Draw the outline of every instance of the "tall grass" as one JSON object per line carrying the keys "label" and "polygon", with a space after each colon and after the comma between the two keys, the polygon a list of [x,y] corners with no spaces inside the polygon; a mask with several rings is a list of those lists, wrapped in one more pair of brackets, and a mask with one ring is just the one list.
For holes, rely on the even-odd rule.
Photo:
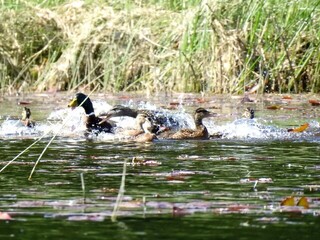
{"label": "tall grass", "polygon": [[1,2],[0,14],[0,88],[2,92],[15,91],[73,90],[81,88],[93,88],[97,86],[102,91],[137,91],[160,92],[168,91],[187,92],[240,93],[247,91],[289,93],[320,92],[319,70],[320,2],[316,0],[283,1],[269,0],[207,0],[131,1],[127,0],[105,1],[94,0],[90,1],[36,0],[31,1],[9,0]]}

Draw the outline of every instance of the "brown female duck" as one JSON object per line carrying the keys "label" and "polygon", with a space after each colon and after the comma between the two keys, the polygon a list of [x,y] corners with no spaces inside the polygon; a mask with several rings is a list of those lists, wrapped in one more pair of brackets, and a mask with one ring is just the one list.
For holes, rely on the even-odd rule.
{"label": "brown female duck", "polygon": [[209,139],[209,134],[207,129],[203,124],[202,120],[205,118],[216,116],[216,113],[212,113],[203,108],[197,108],[194,114],[194,118],[196,129],[183,129],[177,132],[170,136],[169,135],[169,139],[184,139],[189,140],[193,139],[198,140],[205,139]]}
{"label": "brown female duck", "polygon": [[156,110],[134,109],[121,105],[116,105],[106,113],[99,115],[105,117],[108,119],[114,117],[121,117],[125,116],[135,118],[137,118],[138,114],[145,114],[149,118],[152,123],[153,126],[151,132],[157,134],[157,135],[172,128],[177,128],[179,127],[179,123],[173,116],[169,116],[162,111]]}
{"label": "brown female duck", "polygon": [[145,114],[140,113],[140,114],[137,115],[136,120],[136,125],[134,129],[130,129],[120,132],[121,135],[128,136],[130,140],[132,140],[138,142],[149,142],[154,140],[155,138],[156,140],[156,135],[151,132],[152,128],[153,130],[153,125],[151,119]]}
{"label": "brown female duck", "polygon": [[138,134],[134,136],[134,141],[137,142],[150,142],[157,138],[156,135],[151,131],[155,128],[154,127],[152,120],[148,115],[144,114],[138,114],[136,118],[137,120],[137,124],[139,129],[139,133]]}
{"label": "brown female duck", "polygon": [[113,125],[106,119],[104,119],[100,118],[95,115],[93,105],[89,97],[86,95],[82,93],[77,93],[73,99],[72,99],[68,105],[68,107],[70,107],[73,109],[78,106],[82,106],[85,111],[86,115],[85,121],[86,127],[88,132],[112,132]]}

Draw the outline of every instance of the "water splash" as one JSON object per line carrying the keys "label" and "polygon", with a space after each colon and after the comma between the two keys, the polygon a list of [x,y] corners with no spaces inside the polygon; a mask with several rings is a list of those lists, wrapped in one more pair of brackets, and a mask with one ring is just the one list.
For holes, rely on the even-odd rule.
{"label": "water splash", "polygon": [[[207,127],[210,134],[218,133],[222,135],[222,139],[239,140],[292,140],[313,138],[315,132],[319,132],[320,126],[319,122],[312,120],[308,121],[310,126],[306,132],[300,133],[289,133],[287,129],[276,126],[269,121],[262,118],[250,119],[242,119],[230,120],[230,122],[219,123],[216,117],[215,118],[204,119],[204,123]],[[34,128],[27,128],[18,120],[4,120],[0,126],[0,137],[16,137],[20,138],[27,137],[41,137],[44,133],[50,136],[56,135],[63,137],[78,137],[83,138],[85,130],[84,120],[85,114],[84,110],[80,107],[73,110],[67,108],[55,110],[51,112],[45,121],[38,122]],[[157,111],[156,115],[165,117],[167,120],[166,125],[175,130],[183,128],[195,128],[193,116],[187,112],[182,106],[177,110],[170,110],[159,108],[155,105],[148,102],[140,102],[134,106],[133,102],[129,101],[126,106],[142,109]],[[93,134],[89,138],[101,141],[121,141],[126,140],[126,137],[118,133],[118,129],[134,128],[135,124],[135,119],[130,117],[115,117],[110,119],[116,123],[115,134],[106,133],[102,133],[97,136]],[[106,112],[112,108],[112,106],[103,101],[93,101],[95,112],[98,115]]]}

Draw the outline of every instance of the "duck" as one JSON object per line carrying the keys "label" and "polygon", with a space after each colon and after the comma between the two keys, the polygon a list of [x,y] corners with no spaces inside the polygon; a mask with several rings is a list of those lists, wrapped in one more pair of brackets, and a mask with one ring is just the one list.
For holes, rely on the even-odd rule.
{"label": "duck", "polygon": [[209,112],[209,111],[201,107],[195,110],[194,115],[194,119],[196,128],[194,129],[182,129],[177,132],[172,134],[169,138],[169,139],[180,140],[178,139],[193,140],[191,139],[198,140],[204,140],[209,139],[210,136],[207,129],[203,123],[202,121],[204,118],[213,117],[217,115],[216,113]]}
{"label": "duck", "polygon": [[175,120],[174,117],[170,116],[166,116],[163,112],[155,110],[135,109],[126,106],[120,105],[114,105],[107,113],[103,113],[99,115],[99,116],[108,118],[109,119],[113,117],[121,117],[125,116],[135,118],[140,114],[145,114],[149,119],[152,123],[152,128],[151,132],[156,134],[157,135],[158,135],[163,132],[173,128],[177,128],[179,125],[178,121]]}
{"label": "duck", "polygon": [[101,132],[112,133],[113,131],[114,124],[113,124],[106,119],[101,118],[96,116],[94,110],[93,105],[89,97],[86,95],[82,93],[76,93],[75,97],[69,102],[68,107],[72,108],[73,109],[79,106],[80,106],[84,109],[86,114],[85,123],[88,132],[100,133]]}
{"label": "duck", "polygon": [[22,111],[21,123],[25,126],[29,128],[33,128],[35,126],[35,122],[30,119],[31,117],[31,112],[30,108],[24,107]]}
{"label": "duck", "polygon": [[254,119],[255,117],[255,113],[254,109],[253,109],[249,107],[248,106],[245,110],[245,111],[242,116],[248,119]]}
{"label": "duck", "polygon": [[153,124],[151,118],[146,114],[141,113],[137,115],[136,120],[136,125],[134,129],[122,130],[124,131],[117,132],[129,138],[129,140],[132,140],[136,142],[150,142],[157,138],[155,134],[151,132],[153,128]]}
{"label": "duck", "polygon": [[154,128],[152,119],[147,115],[145,114],[138,114],[136,120],[137,118],[137,124],[139,129],[140,127],[140,133],[134,136],[134,141],[137,142],[151,142],[157,138],[156,134],[151,131],[154,129]]}

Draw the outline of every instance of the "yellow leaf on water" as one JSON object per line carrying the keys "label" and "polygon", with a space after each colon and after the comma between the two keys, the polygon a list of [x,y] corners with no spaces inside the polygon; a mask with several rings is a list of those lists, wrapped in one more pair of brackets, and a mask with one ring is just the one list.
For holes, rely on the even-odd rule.
{"label": "yellow leaf on water", "polygon": [[301,206],[305,208],[305,209],[309,208],[309,204],[307,198],[305,197],[301,197],[297,204],[297,206]]}
{"label": "yellow leaf on water", "polygon": [[304,124],[296,128],[290,129],[288,129],[288,132],[302,132],[306,130],[309,126],[309,124],[307,123]]}
{"label": "yellow leaf on water", "polygon": [[295,204],[294,197],[292,196],[290,197],[288,197],[282,201],[280,205],[283,206],[295,206]]}

